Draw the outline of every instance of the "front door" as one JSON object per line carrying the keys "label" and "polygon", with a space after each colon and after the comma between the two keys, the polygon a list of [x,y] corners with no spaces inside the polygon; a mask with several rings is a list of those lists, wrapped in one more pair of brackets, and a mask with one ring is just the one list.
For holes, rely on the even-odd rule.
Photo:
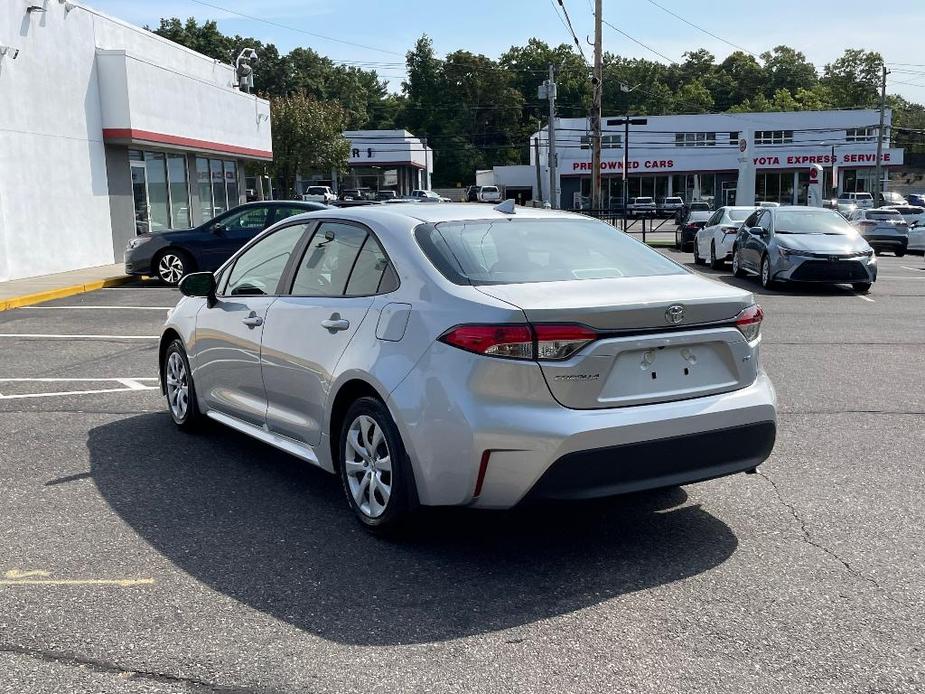
{"label": "front door", "polygon": [[[756,272],[760,270],[760,262],[766,246],[766,240],[765,236],[757,231],[753,232],[749,229],[744,247],[740,256],[740,260],[744,266]],[[770,214],[766,211],[759,211],[753,228],[760,228],[768,233],[770,229]]]}
{"label": "front door", "polygon": [[723,204],[726,206],[734,206],[736,203],[736,187],[726,187],[726,184],[723,184]]}
{"label": "front door", "polygon": [[268,312],[263,341],[263,375],[268,398],[267,425],[270,430],[310,445],[318,445],[321,436],[325,406],[338,362],[366,316],[376,294],[388,290],[383,288],[388,266],[387,258],[373,235],[364,226],[343,222],[326,221],[321,223],[295,269],[291,292],[274,303]]}
{"label": "front door", "polygon": [[256,204],[237,211],[233,210],[208,224],[207,228],[211,231],[212,236],[203,243],[201,256],[204,262],[203,270],[214,270],[221,266],[224,262],[271,223],[273,211],[271,205]]}
{"label": "front door", "polygon": [[150,209],[148,200],[146,171],[144,161],[130,161],[135,221],[135,228],[136,234],[146,233],[150,231]]}
{"label": "front door", "polygon": [[208,410],[214,410],[258,426],[264,426],[266,411],[266,394],[261,373],[260,360],[261,343],[268,311],[279,295],[279,286],[290,257],[304,234],[307,225],[301,224],[280,229],[246,249],[223,274],[219,281],[218,295],[213,306],[204,306],[197,315],[196,340],[192,348],[195,385]]}

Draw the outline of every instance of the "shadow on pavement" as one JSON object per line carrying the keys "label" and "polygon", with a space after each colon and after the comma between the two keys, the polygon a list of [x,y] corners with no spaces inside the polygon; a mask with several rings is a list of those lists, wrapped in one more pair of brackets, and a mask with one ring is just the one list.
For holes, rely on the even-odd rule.
{"label": "shadow on pavement", "polygon": [[401,540],[385,541],[371,537],[350,517],[337,478],[217,425],[194,437],[177,431],[166,414],[146,414],[91,429],[88,442],[93,480],[111,507],[150,544],[186,572],[217,591],[290,624],[336,642],[375,645],[432,642],[514,627],[591,606],[613,597],[683,579],[718,566],[732,554],[738,543],[730,527],[697,506],[681,506],[688,497],[680,487],[593,503],[534,507],[504,514],[458,510],[428,510]]}

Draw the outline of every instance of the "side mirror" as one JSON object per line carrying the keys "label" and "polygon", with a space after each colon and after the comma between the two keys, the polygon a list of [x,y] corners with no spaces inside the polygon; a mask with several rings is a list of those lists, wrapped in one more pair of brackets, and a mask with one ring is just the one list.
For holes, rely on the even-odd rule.
{"label": "side mirror", "polygon": [[204,297],[208,299],[210,308],[215,299],[215,293],[216,287],[214,274],[210,272],[198,272],[189,274],[182,278],[178,286],[180,291],[184,296],[199,297]]}
{"label": "side mirror", "polygon": [[765,231],[762,227],[756,226],[749,228],[749,233],[753,235],[760,236],[764,235]]}
{"label": "side mirror", "polygon": [[211,229],[213,233],[222,233],[228,229],[223,223],[218,222],[213,225]]}

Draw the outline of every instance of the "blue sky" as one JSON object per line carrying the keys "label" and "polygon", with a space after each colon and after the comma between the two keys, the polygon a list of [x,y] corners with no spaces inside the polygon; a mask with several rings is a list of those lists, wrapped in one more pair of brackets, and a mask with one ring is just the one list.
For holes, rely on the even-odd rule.
{"label": "blue sky", "polygon": [[[297,46],[309,46],[335,60],[374,62],[396,92],[401,86],[403,54],[423,32],[431,36],[438,54],[463,49],[496,57],[513,44],[522,44],[534,36],[553,44],[571,40],[553,8],[554,0],[341,0],[204,0],[206,4],[183,0],[85,0],[89,5],[135,24],[156,26],[161,17],[174,16],[216,20],[223,32],[254,36],[286,52]],[[758,54],[782,42],[801,51],[820,68],[850,47],[881,51],[888,63],[908,63],[922,66],[893,65],[888,91],[925,103],[925,42],[921,41],[925,18],[924,0],[896,0],[876,6],[857,0],[822,1],[790,0],[759,2],[752,0],[655,0],[659,4],[720,37]],[[681,22],[647,0],[604,0],[604,19],[671,59],[680,60],[685,51],[703,47],[721,58],[736,49]],[[563,0],[580,38],[593,33],[592,0]],[[622,55],[662,60],[605,25],[604,48]],[[292,28],[371,47],[363,48],[305,35]],[[260,17],[283,27],[247,19],[205,4]]]}

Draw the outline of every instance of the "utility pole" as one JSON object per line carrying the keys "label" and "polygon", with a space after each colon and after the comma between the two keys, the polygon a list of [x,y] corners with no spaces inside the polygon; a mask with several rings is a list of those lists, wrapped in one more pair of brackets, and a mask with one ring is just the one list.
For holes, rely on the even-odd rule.
{"label": "utility pole", "polygon": [[881,197],[883,188],[882,183],[882,171],[881,160],[884,136],[885,105],[886,87],[886,79],[889,72],[884,64],[882,67],[882,74],[880,96],[880,113],[876,155],[874,194],[874,206],[878,208],[881,204]]}
{"label": "utility pole", "polygon": [[546,98],[548,99],[549,111],[548,134],[548,156],[549,178],[549,203],[554,210],[560,208],[557,193],[556,143],[555,138],[555,102],[557,90],[554,78],[554,66],[549,64],[549,79],[544,83]]}
{"label": "utility pole", "polygon": [[601,157],[602,139],[601,124],[602,92],[602,0],[595,0],[595,13],[594,68],[592,80],[593,94],[593,102],[591,116],[592,146],[591,208],[595,210],[602,210],[601,183]]}
{"label": "utility pole", "polygon": [[533,140],[534,152],[534,156],[536,179],[536,197],[539,202],[542,202],[543,198],[542,189],[541,170],[539,152],[539,132]]}

